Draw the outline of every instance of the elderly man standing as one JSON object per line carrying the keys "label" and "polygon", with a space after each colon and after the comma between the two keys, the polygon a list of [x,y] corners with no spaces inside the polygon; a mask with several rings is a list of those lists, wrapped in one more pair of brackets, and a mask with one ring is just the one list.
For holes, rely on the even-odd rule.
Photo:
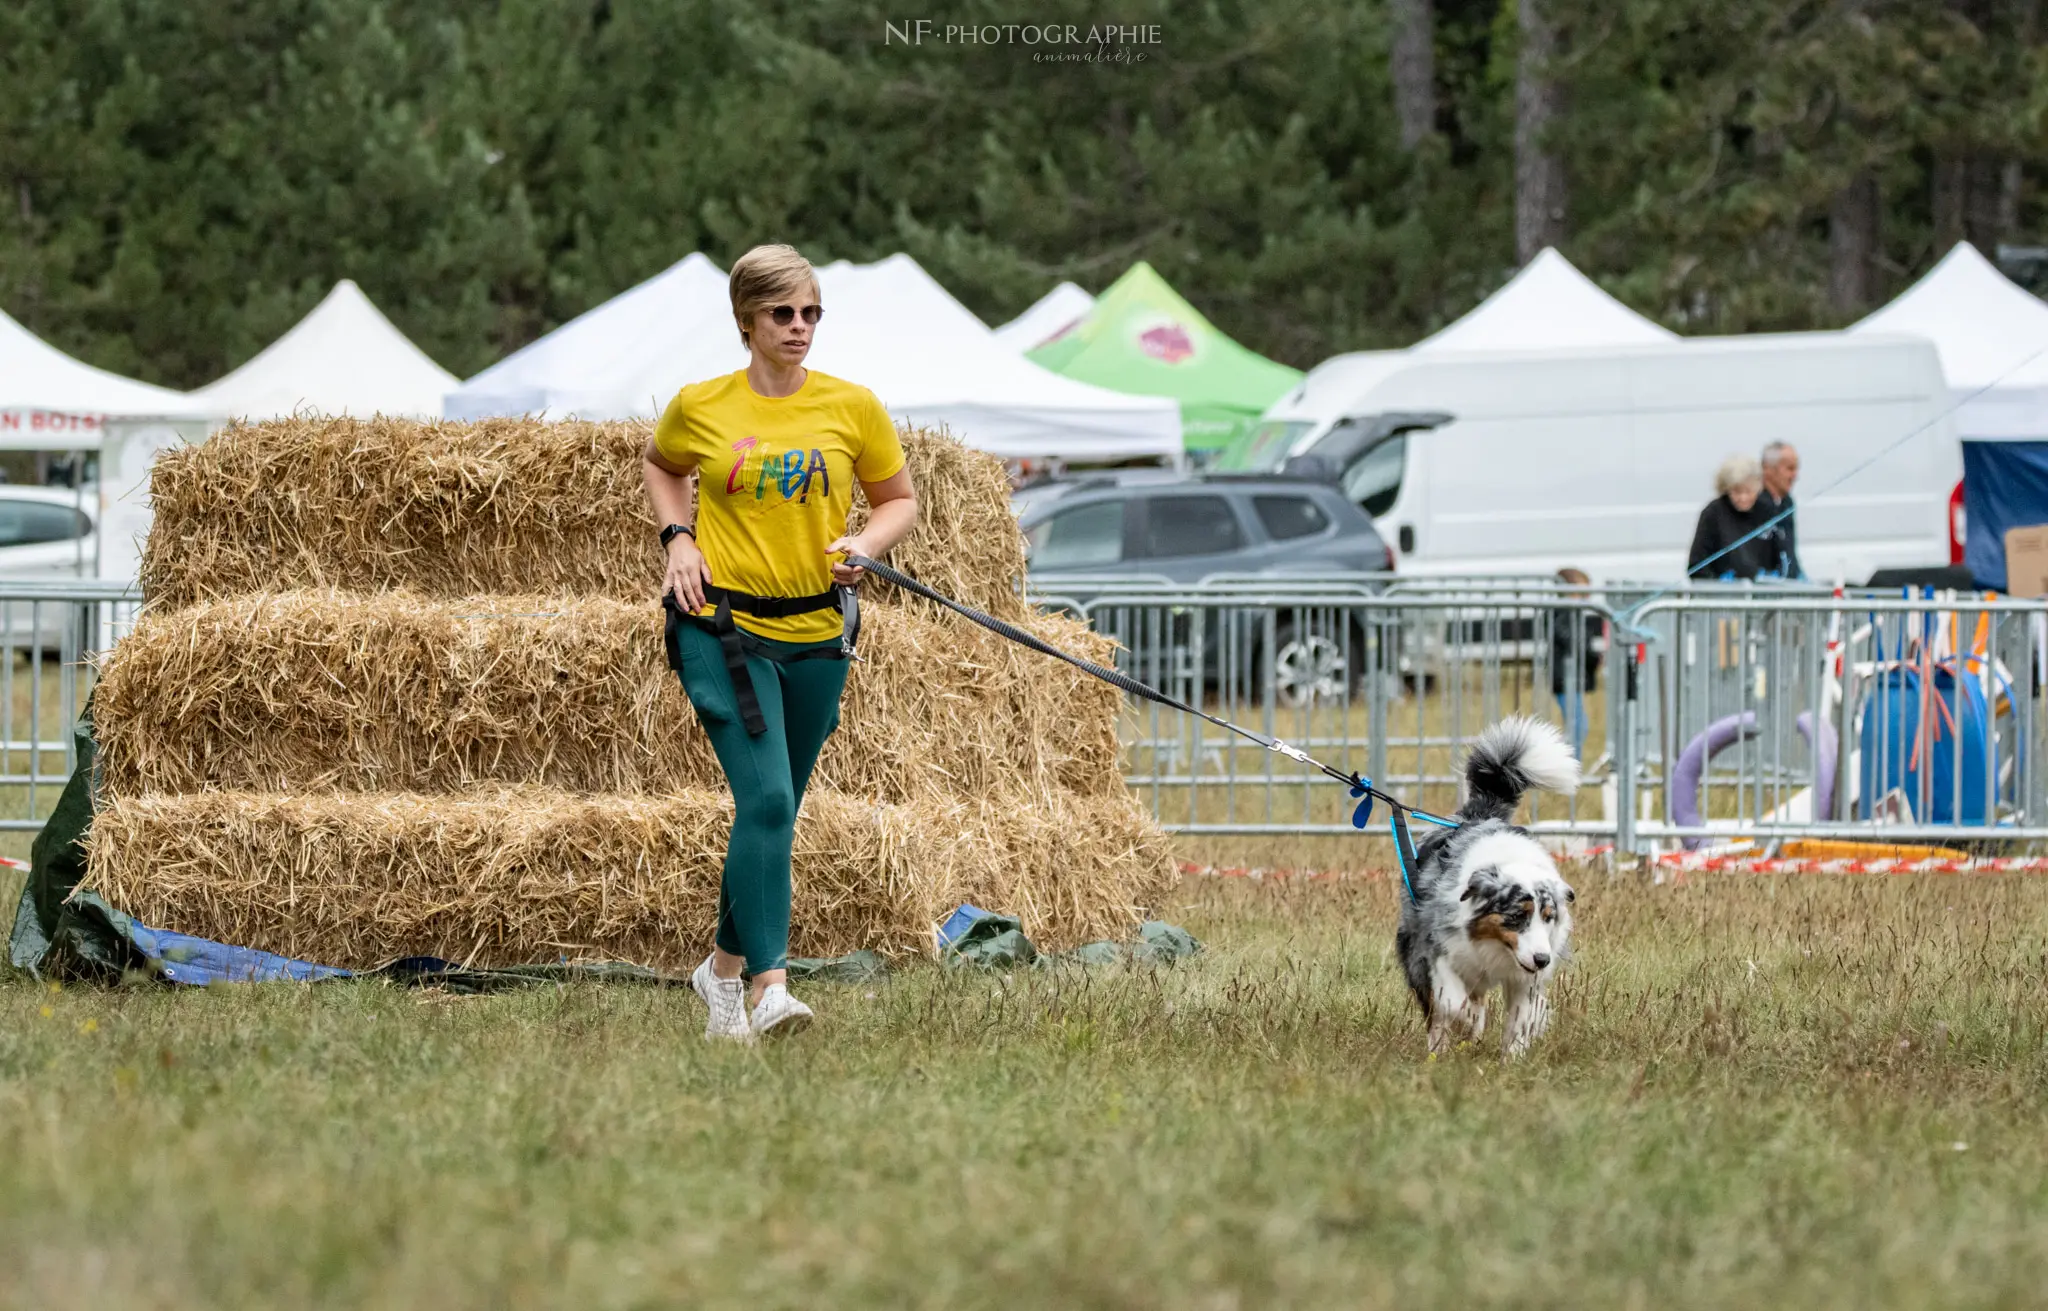
{"label": "elderly man standing", "polygon": [[1796,536],[1796,514],[1791,493],[1800,471],[1799,455],[1794,447],[1784,442],[1772,442],[1764,448],[1761,456],[1762,488],[1753,512],[1756,522],[1763,523],[1784,516],[1760,541],[1778,573],[1789,580],[1803,578],[1804,574],[1797,555]]}

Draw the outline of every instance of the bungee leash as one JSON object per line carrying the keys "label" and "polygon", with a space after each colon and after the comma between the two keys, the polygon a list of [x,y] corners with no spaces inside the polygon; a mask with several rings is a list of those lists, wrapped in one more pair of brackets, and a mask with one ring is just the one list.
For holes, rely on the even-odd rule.
{"label": "bungee leash", "polygon": [[1411,873],[1417,859],[1407,820],[1411,817],[1446,828],[1459,828],[1459,822],[1409,806],[1374,785],[1372,779],[1328,765],[1284,740],[1249,729],[1198,708],[1121,672],[1068,653],[1025,630],[948,597],[885,564],[856,553],[847,554],[846,564],[863,569],[902,589],[932,601],[1009,640],[1062,661],[1132,695],[1193,716],[1315,770],[1350,789],[1351,796],[1360,800],[1352,814],[1352,826],[1362,830],[1370,823],[1376,800],[1387,805],[1393,836],[1401,862],[1403,883],[1411,902],[1417,900]]}

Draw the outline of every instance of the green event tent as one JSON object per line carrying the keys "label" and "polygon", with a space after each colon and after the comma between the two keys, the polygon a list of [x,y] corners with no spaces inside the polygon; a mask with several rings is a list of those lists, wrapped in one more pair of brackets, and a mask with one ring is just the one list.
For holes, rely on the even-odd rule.
{"label": "green event tent", "polygon": [[1027,358],[1066,377],[1123,392],[1170,397],[1180,402],[1186,450],[1211,452],[1227,445],[1250,428],[1269,405],[1301,380],[1301,372],[1260,356],[1227,337],[1176,292],[1149,264],[1140,260],[1102,294],[1088,313],[1055,338],[1028,352]]}

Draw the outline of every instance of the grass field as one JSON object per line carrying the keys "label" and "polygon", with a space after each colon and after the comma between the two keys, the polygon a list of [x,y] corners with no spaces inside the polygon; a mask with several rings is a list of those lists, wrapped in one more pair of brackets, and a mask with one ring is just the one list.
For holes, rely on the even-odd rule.
{"label": "grass field", "polygon": [[587,985],[471,999],[364,984],[184,991],[0,986],[0,1303],[9,1306],[1142,1306],[2036,1306],[2048,1260],[2048,884],[2020,877],[1735,878],[1659,887],[1579,870],[1581,954],[1564,977],[1554,1033],[1515,1067],[1474,1049],[1431,1063],[1389,956],[1394,893],[1382,880],[1277,885],[1192,879],[1165,910],[1209,944],[1181,967],[970,975],[918,967],[872,985],[812,986],[822,1026],[771,1051],[707,1048],[688,993]]}

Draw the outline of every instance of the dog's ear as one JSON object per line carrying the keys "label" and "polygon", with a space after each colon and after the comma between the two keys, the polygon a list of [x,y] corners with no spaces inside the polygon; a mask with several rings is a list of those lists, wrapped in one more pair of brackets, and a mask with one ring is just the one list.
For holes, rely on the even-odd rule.
{"label": "dog's ear", "polygon": [[1497,867],[1487,867],[1474,871],[1459,899],[1461,902],[1477,898],[1489,901],[1498,889],[1498,879],[1499,871]]}
{"label": "dog's ear", "polygon": [[1567,904],[1571,904],[1575,902],[1575,891],[1568,885],[1563,886],[1564,899]]}

